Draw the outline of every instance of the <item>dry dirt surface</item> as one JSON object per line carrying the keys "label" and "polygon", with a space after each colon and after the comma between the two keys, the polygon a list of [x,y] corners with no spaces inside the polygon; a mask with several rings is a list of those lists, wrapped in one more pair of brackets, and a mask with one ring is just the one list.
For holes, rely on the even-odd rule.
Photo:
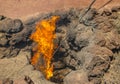
{"label": "dry dirt surface", "polygon": [[[0,0],[0,15],[4,15],[8,17],[14,18],[18,18],[26,16],[33,14],[37,12],[41,13],[45,12],[49,12],[59,9],[59,10],[62,9],[68,9],[72,7],[77,8],[81,8],[86,7],[90,4],[92,0]],[[120,5],[120,0],[111,0],[112,1],[103,8],[111,8],[113,6]],[[93,7],[98,8],[99,8],[107,2],[110,0],[97,0],[96,1]]]}

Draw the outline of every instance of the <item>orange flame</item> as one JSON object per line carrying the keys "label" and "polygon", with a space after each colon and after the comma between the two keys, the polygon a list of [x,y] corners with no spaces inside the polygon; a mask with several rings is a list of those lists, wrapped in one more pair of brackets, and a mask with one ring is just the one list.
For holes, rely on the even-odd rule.
{"label": "orange flame", "polygon": [[54,45],[53,41],[56,36],[55,34],[56,22],[59,18],[59,16],[52,16],[52,18],[47,20],[43,20],[36,25],[36,31],[30,36],[30,40],[31,39],[37,43],[37,47],[36,45],[35,49],[36,53],[35,51],[34,55],[32,59],[31,62],[32,65],[36,65],[37,64],[39,59],[42,57],[43,57],[44,65],[43,63],[40,67],[40,69],[44,74],[46,78],[46,79],[50,79],[53,75],[53,64],[52,66],[51,62],[53,55],[54,49]]}

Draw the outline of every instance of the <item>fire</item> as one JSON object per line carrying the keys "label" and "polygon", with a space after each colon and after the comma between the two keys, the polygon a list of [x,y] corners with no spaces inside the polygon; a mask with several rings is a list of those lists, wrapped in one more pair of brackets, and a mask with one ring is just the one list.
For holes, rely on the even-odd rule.
{"label": "fire", "polygon": [[37,45],[34,49],[35,51],[35,52],[33,57],[31,61],[32,66],[33,65],[36,65],[41,58],[42,58],[44,63],[41,65],[40,64],[40,69],[43,73],[45,75],[46,79],[50,79],[53,75],[53,64],[52,66],[51,62],[53,55],[55,46],[54,45],[53,41],[56,37],[55,33],[56,23],[56,22],[59,18],[59,16],[52,16],[51,19],[48,19],[40,21],[36,26],[36,31],[30,36],[30,40],[31,39],[38,44]]}

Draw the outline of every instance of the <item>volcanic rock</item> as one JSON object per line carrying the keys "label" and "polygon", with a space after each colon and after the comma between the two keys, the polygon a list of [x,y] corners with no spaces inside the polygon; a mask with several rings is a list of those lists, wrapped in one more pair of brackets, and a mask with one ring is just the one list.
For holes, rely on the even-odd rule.
{"label": "volcanic rock", "polygon": [[113,55],[112,51],[104,47],[94,46],[90,46],[88,47],[83,49],[84,53],[85,51],[91,53],[92,55],[92,59],[86,60],[86,64],[85,62],[86,65],[85,66],[88,71],[88,76],[90,81],[94,81],[94,83],[97,82],[93,80],[96,80],[97,77],[98,79],[103,76],[105,72],[109,69],[110,65],[110,62]]}
{"label": "volcanic rock", "polygon": [[[114,20],[110,11],[104,10],[105,14],[106,14],[105,16],[98,13],[93,10],[93,12],[89,13],[94,15],[91,15],[91,19],[88,19],[87,22],[87,27],[85,23],[77,23],[78,22],[78,18],[76,21],[72,14],[71,15],[72,18],[68,18],[70,21],[69,25],[60,25],[62,26],[57,28],[61,29],[64,28],[65,32],[63,36],[64,37],[60,39],[62,40],[59,50],[59,54],[57,51],[58,54],[55,54],[56,60],[60,61],[61,62],[56,62],[56,65],[63,65],[65,64],[64,68],[69,68],[72,70],[79,70],[83,69],[87,71],[88,72],[87,75],[89,83],[87,83],[88,84],[90,83],[95,84],[101,83],[102,81],[101,79],[104,75],[109,70],[111,61],[113,60],[113,49],[119,49],[120,47],[120,41],[119,39],[120,37],[114,23]],[[63,32],[62,34],[60,30],[59,35],[60,36],[62,36]],[[60,71],[63,69],[59,68],[58,71],[58,72]],[[64,52],[64,53],[62,52],[63,50]],[[57,73],[57,71],[55,71],[56,73]],[[58,66],[61,67],[63,66]],[[84,22],[84,20],[82,21]],[[67,45],[67,49],[66,47]],[[66,75],[65,77],[67,77]],[[62,73],[61,74],[62,76]]]}
{"label": "volcanic rock", "polygon": [[120,38],[119,40],[120,37],[116,30],[112,30],[112,31],[107,33],[103,33],[99,31],[98,30],[96,34],[95,32],[95,37],[93,39],[95,43],[96,44],[102,46],[104,46],[110,49],[114,49],[117,48],[117,50],[120,46]]}
{"label": "volcanic rock", "polygon": [[[106,9],[101,12],[97,11],[98,10],[91,8],[85,15],[86,9],[81,9],[79,10],[74,8],[67,11],[54,11],[56,12],[41,15],[36,13],[35,17],[30,18],[30,17],[22,23],[21,20],[17,19],[13,20],[9,18],[4,18],[0,15],[0,47],[0,79],[1,81],[5,80],[9,82],[12,81],[17,84],[19,81],[24,84],[34,83],[35,84],[54,84],[53,82],[47,81],[39,70],[39,65],[34,67],[30,64],[31,57],[34,53],[34,50],[32,53],[32,49],[36,43],[32,42],[29,38],[31,34],[35,31],[35,24],[43,19],[49,18],[53,15],[58,15],[61,17],[57,23],[57,27],[55,33],[56,33],[56,37],[54,40],[56,46],[57,44],[57,48],[55,45],[55,50],[54,55],[52,59],[52,63],[54,67],[53,76],[50,80],[59,84],[61,83],[70,84],[87,84],[114,83],[119,83],[119,70],[119,61],[115,60],[119,60],[119,56],[114,56],[115,53],[119,52],[120,46],[120,39],[119,30],[120,16],[119,11],[118,13],[119,8],[113,8],[112,11],[106,10]],[[40,58],[38,64],[42,62]],[[118,77],[115,81],[114,77]],[[82,20],[79,22],[80,18]],[[117,73],[113,73],[113,71],[115,72]],[[108,78],[106,77],[109,76]]]}
{"label": "volcanic rock", "polygon": [[0,21],[0,32],[12,33],[16,33],[21,31],[23,27],[22,28],[22,24],[21,20],[17,19],[13,20],[9,18],[5,18],[4,20]]}
{"label": "volcanic rock", "polygon": [[64,79],[64,84],[90,84],[88,80],[87,73],[85,70],[75,70],[77,71],[73,71],[68,74]]}
{"label": "volcanic rock", "polygon": [[120,80],[119,81],[120,75],[120,70],[119,72],[120,66],[120,52],[114,54],[116,60],[113,61],[110,68],[106,74],[104,76],[102,80],[102,83],[110,84],[114,83],[119,84]]}
{"label": "volcanic rock", "polygon": [[29,37],[32,32],[32,27],[24,27],[24,29],[20,32],[16,34],[13,34],[11,38],[9,39],[11,39],[9,43],[10,45],[14,45],[18,44],[25,43],[29,40]]}
{"label": "volcanic rock", "polygon": [[81,24],[76,27],[78,29],[77,32],[75,39],[75,43],[77,47],[78,46],[80,48],[82,48],[89,45],[90,39],[93,34],[92,28],[88,27],[88,28]]}

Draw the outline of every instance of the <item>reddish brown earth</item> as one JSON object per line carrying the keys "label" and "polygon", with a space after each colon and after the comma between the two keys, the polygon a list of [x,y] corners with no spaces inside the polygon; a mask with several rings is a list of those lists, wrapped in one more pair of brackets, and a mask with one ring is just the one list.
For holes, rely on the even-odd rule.
{"label": "reddish brown earth", "polygon": [[[88,6],[92,0],[0,0],[0,15],[4,15],[8,17],[14,18],[18,18],[27,16],[35,13],[38,12],[40,13],[53,11],[59,9],[67,9],[72,7],[77,8],[82,8]],[[120,5],[120,0],[113,0],[103,8],[107,8],[105,7],[109,8],[113,6]],[[94,5],[93,7],[99,8],[105,3],[109,1],[110,0],[97,0]]]}

